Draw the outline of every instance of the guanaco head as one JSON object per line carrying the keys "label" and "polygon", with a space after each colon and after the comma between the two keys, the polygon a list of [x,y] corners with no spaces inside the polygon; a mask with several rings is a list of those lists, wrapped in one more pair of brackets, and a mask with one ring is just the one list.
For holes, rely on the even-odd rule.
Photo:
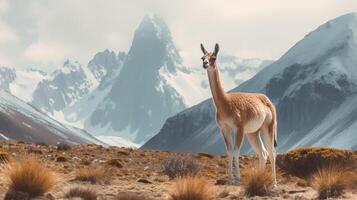
{"label": "guanaco head", "polygon": [[204,47],[202,43],[201,45],[201,49],[204,55],[201,59],[202,59],[203,63],[203,68],[206,69],[210,68],[215,69],[216,65],[216,60],[219,49],[219,46],[216,42],[214,50],[212,53],[207,51]]}

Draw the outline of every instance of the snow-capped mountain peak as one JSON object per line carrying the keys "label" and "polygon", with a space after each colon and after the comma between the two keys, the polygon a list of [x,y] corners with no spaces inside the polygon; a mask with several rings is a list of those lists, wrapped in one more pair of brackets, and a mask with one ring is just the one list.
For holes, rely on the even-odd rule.
{"label": "snow-capped mountain peak", "polygon": [[[285,151],[293,147],[301,146],[322,145],[341,147],[357,148],[356,140],[351,140],[355,135],[357,108],[352,102],[356,101],[357,83],[357,31],[357,20],[356,13],[351,13],[331,20],[310,33],[295,45],[277,61],[269,65],[250,79],[233,90],[239,92],[259,92],[266,93],[273,101],[276,106],[278,119],[278,151]],[[221,153],[225,152],[222,140],[215,122],[215,110],[211,100],[207,100],[168,119],[158,134],[147,142],[143,147],[183,151],[206,151],[216,153]],[[242,151],[246,153],[250,151],[249,145],[245,142]]]}
{"label": "snow-capped mountain peak", "polygon": [[350,13],[337,18],[333,20],[327,22],[305,36],[303,40],[300,41],[280,59],[280,62],[288,66],[293,59],[295,63],[303,64],[310,63],[317,59],[323,57],[327,53],[338,50],[338,48],[342,48],[347,45],[356,45],[357,23],[357,13]]}
{"label": "snow-capped mountain peak", "polygon": [[92,73],[86,67],[82,67],[77,61],[73,61],[67,60],[60,69],[56,70],[49,76],[39,82],[33,94],[33,98],[32,103],[44,111],[52,114],[56,111],[59,111],[63,109],[68,105],[72,104],[76,101],[95,88],[98,84]]}

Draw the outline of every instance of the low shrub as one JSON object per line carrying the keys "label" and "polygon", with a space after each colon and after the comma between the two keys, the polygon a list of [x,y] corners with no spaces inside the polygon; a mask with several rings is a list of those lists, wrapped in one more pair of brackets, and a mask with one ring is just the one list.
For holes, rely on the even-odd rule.
{"label": "low shrub", "polygon": [[172,190],[169,194],[171,198],[171,200],[209,200],[213,198],[212,196],[211,189],[205,179],[195,176],[196,177],[191,176],[187,176],[187,177],[177,179]]}
{"label": "low shrub", "polygon": [[10,155],[8,153],[4,152],[0,152],[0,164],[8,162],[10,159]]}
{"label": "low shrub", "polygon": [[41,196],[45,193],[49,191],[55,184],[57,179],[56,179],[54,174],[43,166],[38,159],[32,157],[28,157],[30,158],[23,159],[9,163],[4,167],[6,168],[2,171],[7,178],[9,183],[9,191],[11,191],[27,193],[31,198]]}
{"label": "low shrub", "polygon": [[337,166],[331,165],[331,166],[320,168],[312,175],[312,184],[313,188],[317,191],[319,200],[320,199],[327,199],[332,197],[336,197],[340,196],[349,184],[350,179],[347,174],[345,169],[341,169],[343,168]]}
{"label": "low shrub", "polygon": [[64,197],[70,199],[75,198],[79,198],[83,200],[97,200],[97,196],[96,192],[92,189],[85,187],[72,187],[64,196]]}
{"label": "low shrub", "polygon": [[310,176],[315,173],[317,169],[336,163],[344,168],[351,169],[356,167],[356,159],[352,151],[347,150],[343,150],[331,148],[307,147],[302,147],[277,156],[277,165],[283,170],[288,173],[302,178],[306,178]]}
{"label": "low shrub", "polygon": [[192,158],[186,157],[172,157],[165,160],[161,163],[161,172],[165,175],[166,175],[171,179],[178,177],[193,176],[197,175],[201,168],[200,163],[196,160]]}
{"label": "low shrub", "polygon": [[67,151],[71,149],[71,146],[68,144],[62,143],[60,143],[56,145],[58,151]]}
{"label": "low shrub", "polygon": [[250,197],[255,196],[266,196],[270,194],[271,192],[272,179],[271,172],[265,169],[259,169],[255,167],[250,167],[252,168],[248,168],[243,172],[245,176],[245,177],[242,183],[243,185],[244,191],[246,196]]}

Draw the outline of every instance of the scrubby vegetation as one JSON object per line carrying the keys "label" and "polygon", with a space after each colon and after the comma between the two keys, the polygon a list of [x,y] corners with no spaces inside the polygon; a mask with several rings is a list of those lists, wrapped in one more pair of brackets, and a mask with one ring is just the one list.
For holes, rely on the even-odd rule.
{"label": "scrubby vegetation", "polygon": [[189,157],[172,157],[165,160],[161,163],[161,172],[165,175],[166,175],[171,179],[177,178],[178,177],[193,176],[197,175],[201,168],[200,164],[196,159]]}
{"label": "scrubby vegetation", "polygon": [[10,159],[10,155],[8,153],[4,152],[0,152],[0,164],[3,163],[5,163],[9,161]]}
{"label": "scrubby vegetation", "polygon": [[[342,165],[337,171],[324,168],[317,168],[314,173],[298,177],[283,169],[279,169],[278,188],[272,188],[271,169],[269,163],[264,172],[252,167],[257,165],[258,157],[249,155],[240,157],[240,167],[242,174],[242,185],[226,186],[227,170],[227,157],[200,153],[181,153],[153,150],[133,149],[113,147],[104,147],[92,144],[71,145],[69,150],[64,151],[56,145],[46,145],[13,141],[0,141],[0,152],[4,152],[7,161],[0,164],[0,166],[6,166],[0,177],[0,199],[9,200],[23,200],[36,199],[51,200],[58,199],[86,200],[99,199],[132,200],[169,199],[173,200],[230,199],[311,199],[333,197],[337,199],[356,199],[357,193],[357,168],[353,169],[357,153],[353,153],[355,158],[348,157],[349,150],[340,157],[340,150],[330,150],[311,148],[298,149],[278,156],[282,159],[288,160],[287,156],[292,155],[292,160],[287,161],[286,166],[295,165],[297,171],[302,171],[321,160],[320,164],[326,167],[331,155],[337,154],[336,158],[344,157],[333,163]],[[10,189],[9,166],[15,163],[23,163],[23,159],[16,162],[19,157],[29,156],[29,148],[43,153],[39,154],[35,153],[37,168],[27,164],[22,164],[21,173],[38,174],[30,177],[40,176],[42,179],[53,178],[53,175],[48,175],[44,168],[56,173],[60,180],[56,187],[46,187],[41,181],[25,179],[23,175],[12,176],[21,178],[13,178],[14,182],[26,182],[26,187],[33,192],[37,188],[44,188],[38,197],[33,198],[26,192]],[[302,162],[303,168],[298,162]]]}
{"label": "scrubby vegetation", "polygon": [[188,176],[186,177],[177,179],[172,190],[170,194],[171,199],[174,200],[209,200],[213,198],[212,195],[210,188],[206,180],[200,177],[194,176]]}
{"label": "scrubby vegetation", "polygon": [[97,195],[95,191],[94,190],[87,187],[74,187],[70,189],[69,190],[64,196],[66,198],[70,199],[75,198],[79,198],[83,200],[97,200]]}
{"label": "scrubby vegetation", "polygon": [[331,148],[325,148],[311,147],[305,148],[299,148],[282,154],[277,157],[277,164],[280,168],[286,172],[291,174],[302,178],[306,178],[310,176],[314,173],[319,169],[332,164],[337,164],[341,167],[348,169],[353,169],[356,165],[356,160],[355,156],[353,152],[348,150],[343,150]]}
{"label": "scrubby vegetation", "polygon": [[109,182],[110,179],[113,174],[113,169],[109,167],[105,167],[99,166],[101,167],[87,167],[77,170],[75,180],[87,182],[89,182],[93,184],[101,183],[105,183]]}
{"label": "scrubby vegetation", "polygon": [[272,179],[271,172],[266,169],[262,170],[255,167],[251,167],[249,168],[248,168],[243,172],[244,176],[243,184],[245,195],[249,197],[256,196],[265,196],[270,194],[271,190],[272,183]]}
{"label": "scrubby vegetation", "polygon": [[351,179],[348,175],[347,171],[344,169],[335,165],[331,165],[329,166],[318,169],[313,175],[312,178],[312,184],[313,188],[317,191],[319,200],[320,199],[327,199],[332,197],[336,197],[340,196],[349,184]]}
{"label": "scrubby vegetation", "polygon": [[71,149],[71,146],[67,144],[63,143],[59,143],[58,145],[57,143],[57,150],[62,151],[67,151]]}
{"label": "scrubby vegetation", "polygon": [[41,196],[48,191],[55,185],[56,181],[55,175],[50,171],[43,166],[39,160],[33,157],[27,158],[12,162],[7,164],[2,172],[4,176],[6,176],[8,180],[8,187],[11,192],[21,192],[29,195],[29,197],[36,197]]}

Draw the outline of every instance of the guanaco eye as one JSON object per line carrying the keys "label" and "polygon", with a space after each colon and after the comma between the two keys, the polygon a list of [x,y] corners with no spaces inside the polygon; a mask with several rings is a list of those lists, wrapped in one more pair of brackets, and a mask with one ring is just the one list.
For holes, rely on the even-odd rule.
{"label": "guanaco eye", "polygon": [[205,60],[205,57],[200,58],[203,60]]}

